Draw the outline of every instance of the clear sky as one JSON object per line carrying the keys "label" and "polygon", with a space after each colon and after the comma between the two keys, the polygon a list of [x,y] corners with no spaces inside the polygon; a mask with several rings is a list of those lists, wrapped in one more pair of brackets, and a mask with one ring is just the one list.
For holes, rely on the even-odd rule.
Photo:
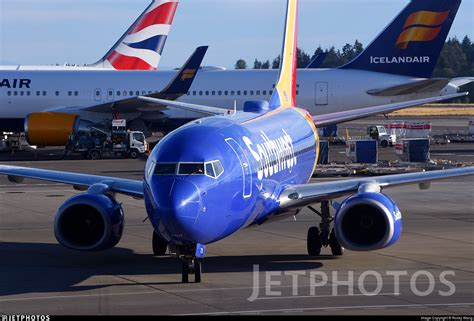
{"label": "clear sky", "polygon": [[[150,2],[149,0],[0,0],[0,64],[20,64],[91,63],[100,59],[125,31]],[[180,66],[197,46],[210,45],[204,64],[232,68],[237,59],[243,58],[251,65],[256,57],[261,60],[275,58],[280,52],[286,0],[181,0],[161,63],[161,70]],[[352,43],[357,39],[366,45],[394,18],[409,1],[405,0],[300,0],[299,46],[311,54],[319,46],[340,48],[346,43]],[[461,38],[467,35],[474,40],[474,0],[464,0],[450,34]]]}

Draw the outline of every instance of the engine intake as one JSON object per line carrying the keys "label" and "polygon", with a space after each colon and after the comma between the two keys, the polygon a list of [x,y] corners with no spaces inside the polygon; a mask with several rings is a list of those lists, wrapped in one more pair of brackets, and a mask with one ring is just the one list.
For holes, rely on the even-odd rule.
{"label": "engine intake", "polygon": [[80,194],[70,199],[63,204],[58,211],[55,221],[55,234],[56,238],[61,245],[74,250],[87,251],[96,251],[108,249],[114,247],[120,240],[122,235],[124,224],[124,214],[121,205],[117,203],[115,199],[108,195],[86,194]]}
{"label": "engine intake", "polygon": [[336,236],[342,246],[350,250],[359,251],[369,251],[376,250],[388,247],[394,244],[400,237],[402,230],[402,217],[400,211],[394,201],[385,195],[378,193],[361,193],[350,197],[344,201],[337,211],[334,222]]}

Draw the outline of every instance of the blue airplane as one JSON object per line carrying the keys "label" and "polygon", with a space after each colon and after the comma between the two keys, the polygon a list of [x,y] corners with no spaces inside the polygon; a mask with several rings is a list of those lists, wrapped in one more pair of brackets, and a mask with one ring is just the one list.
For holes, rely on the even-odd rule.
{"label": "blue airplane", "polygon": [[[0,174],[7,175],[11,182],[21,183],[24,178],[37,179],[74,185],[75,189],[86,191],[69,199],[59,208],[55,221],[55,235],[59,243],[71,249],[83,251],[97,251],[112,248],[121,240],[124,224],[124,211],[113,195],[119,193],[144,200],[149,219],[154,228],[153,250],[156,255],[165,255],[167,251],[182,260],[182,282],[187,283],[193,273],[195,282],[201,282],[201,262],[205,255],[206,245],[221,240],[249,226],[262,224],[298,214],[302,208],[309,207],[322,217],[320,228],[312,227],[308,230],[307,249],[311,256],[318,256],[323,246],[331,248],[333,255],[343,255],[344,248],[357,251],[372,251],[393,245],[399,238],[402,231],[402,216],[395,202],[382,193],[382,189],[407,184],[419,184],[421,189],[429,188],[430,181],[474,174],[474,167],[437,171],[316,183],[309,183],[317,163],[319,151],[319,139],[316,128],[418,105],[462,96],[466,93],[374,107],[313,117],[307,111],[296,107],[296,43],[298,0],[288,0],[282,59],[279,76],[270,101],[249,101],[242,112],[146,97],[139,98],[160,105],[190,110],[198,110],[211,116],[187,124],[166,136],[153,151],[146,164],[144,177],[142,181],[0,165]],[[332,203],[337,212],[332,216],[329,209],[331,200],[348,196],[342,203]],[[321,211],[315,210],[311,205],[321,203]]]}

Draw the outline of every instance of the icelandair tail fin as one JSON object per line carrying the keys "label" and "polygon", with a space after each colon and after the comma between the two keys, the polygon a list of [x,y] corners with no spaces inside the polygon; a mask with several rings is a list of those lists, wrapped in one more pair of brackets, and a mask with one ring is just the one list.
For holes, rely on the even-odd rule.
{"label": "icelandair tail fin", "polygon": [[296,78],[297,56],[297,44],[298,22],[298,0],[288,0],[283,45],[281,57],[282,57],[278,79],[269,104],[270,109],[275,109],[281,107],[296,107]]}
{"label": "icelandair tail fin", "polygon": [[361,54],[352,61],[340,68],[344,69],[355,69],[424,78],[429,78],[432,74],[462,0],[412,0],[407,6],[395,19]]}
{"label": "icelandair tail fin", "polygon": [[158,66],[174,17],[178,4],[178,0],[153,0],[152,2],[126,32],[101,60],[90,67],[97,67],[108,68],[118,70],[156,70]]}

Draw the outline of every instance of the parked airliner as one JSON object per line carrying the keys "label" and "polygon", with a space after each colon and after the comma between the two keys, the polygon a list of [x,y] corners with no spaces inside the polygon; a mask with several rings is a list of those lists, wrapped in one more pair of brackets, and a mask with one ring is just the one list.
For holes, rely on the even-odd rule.
{"label": "parked airliner", "polygon": [[[189,275],[194,273],[194,282],[201,282],[201,262],[206,252],[206,246],[230,236],[247,227],[298,214],[301,209],[315,203],[322,203],[322,230],[312,226],[308,232],[308,253],[313,256],[319,256],[322,246],[330,246],[334,255],[342,255],[344,248],[357,251],[371,251],[385,248],[396,243],[402,231],[402,216],[395,202],[383,193],[381,189],[408,184],[418,184],[424,189],[429,187],[429,181],[458,176],[474,174],[474,167],[457,169],[317,183],[309,183],[318,160],[319,146],[317,127],[351,120],[443,99],[438,97],[311,117],[308,111],[296,107],[297,0],[288,0],[281,66],[275,88],[269,101],[246,101],[243,111],[228,115],[223,109],[144,97],[139,98],[158,104],[164,103],[188,110],[201,110],[214,116],[194,121],[174,131],[161,140],[147,161],[143,180],[133,180],[10,166],[0,166],[0,174],[8,175],[10,181],[19,183],[24,177],[69,184],[87,192],[72,197],[59,208],[55,221],[55,235],[60,244],[75,250],[96,251],[111,248],[119,242],[124,229],[124,211],[113,195],[120,193],[144,200],[149,219],[154,229],[153,250],[156,255],[165,255],[168,250],[183,261],[182,282],[189,283]],[[329,200],[349,195],[337,208],[333,222],[329,209]],[[464,94],[455,94],[446,97],[459,97]]]}
{"label": "parked airliner", "polygon": [[[460,4],[461,0],[413,0],[361,55],[345,66],[335,69],[306,69],[298,71],[297,105],[303,106],[313,115],[318,115],[367,107],[443,95],[447,96],[459,92],[459,86],[473,80],[474,78],[450,79],[436,79],[430,78]],[[145,72],[141,71],[18,71],[4,71],[0,73],[0,131],[22,131],[35,126],[24,121],[32,114],[45,113],[41,118],[47,120],[67,137],[74,129],[70,120],[72,114],[85,121],[92,122],[113,119],[118,112],[135,130],[168,132],[193,119],[203,117],[203,113],[166,106],[122,104],[122,100],[128,100],[160,90],[176,76],[176,71]],[[179,99],[184,102],[209,105],[233,110],[234,102],[241,111],[246,100],[269,99],[273,91],[278,70],[264,70],[224,71],[209,67],[199,71],[191,89]],[[143,44],[153,43],[153,47],[163,39],[158,36],[145,40]],[[155,29],[153,24],[144,30]],[[41,146],[48,142],[36,142]]]}
{"label": "parked airliner", "polygon": [[0,73],[5,70],[93,70],[97,69],[120,70],[157,70],[162,53],[173,22],[174,17],[178,4],[178,0],[153,0],[152,2],[104,56],[104,57],[95,63],[83,66],[66,64],[62,66],[34,65],[26,65],[0,66]]}

